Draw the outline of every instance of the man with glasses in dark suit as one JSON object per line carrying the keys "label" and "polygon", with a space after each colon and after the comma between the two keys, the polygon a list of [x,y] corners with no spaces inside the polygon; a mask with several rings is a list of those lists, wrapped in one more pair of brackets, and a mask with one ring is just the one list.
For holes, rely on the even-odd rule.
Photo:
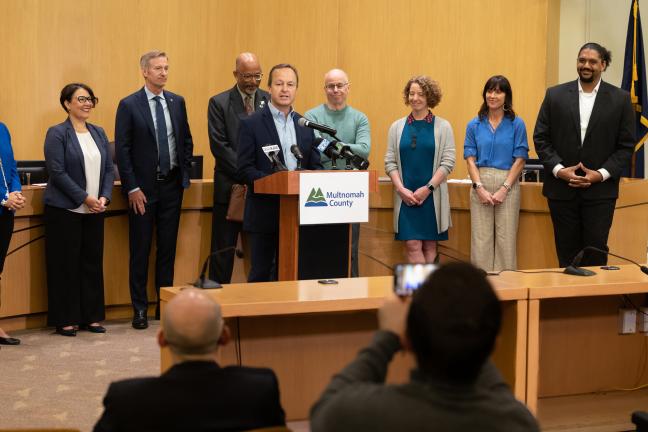
{"label": "man with glasses in dark suit", "polygon": [[[214,170],[214,186],[211,249],[212,253],[236,246],[237,240],[242,228],[241,222],[226,219],[233,184],[243,184],[237,173],[238,132],[240,120],[263,108],[270,99],[270,95],[259,88],[263,75],[260,63],[254,53],[241,53],[236,59],[235,69],[233,73],[236,83],[232,88],[210,98],[208,108],[208,130],[211,150],[216,162]],[[211,259],[209,273],[210,279],[222,283],[230,283],[234,264],[234,249],[214,255]]]}

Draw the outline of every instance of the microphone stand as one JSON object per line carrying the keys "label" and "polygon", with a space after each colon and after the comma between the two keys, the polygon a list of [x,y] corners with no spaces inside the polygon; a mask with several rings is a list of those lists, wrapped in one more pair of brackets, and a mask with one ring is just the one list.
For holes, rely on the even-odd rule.
{"label": "microphone stand", "polygon": [[565,268],[564,273],[567,274],[581,276],[590,276],[596,274],[596,273],[590,270],[578,267],[583,256],[585,251],[589,250],[598,252],[606,255],[610,255],[631,263],[637,266],[644,274],[648,275],[648,267],[640,264],[630,259],[610,252],[591,246],[587,246],[581,250],[574,258],[571,265]]}
{"label": "microphone stand", "polygon": [[213,257],[222,253],[232,250],[234,250],[237,257],[241,258],[243,255],[242,251],[236,248],[236,246],[231,246],[216,251],[208,255],[203,264],[201,270],[200,274],[198,278],[192,285],[195,287],[205,289],[215,289],[222,288],[222,285],[216,281],[209,279],[206,275],[207,266],[211,261]]}

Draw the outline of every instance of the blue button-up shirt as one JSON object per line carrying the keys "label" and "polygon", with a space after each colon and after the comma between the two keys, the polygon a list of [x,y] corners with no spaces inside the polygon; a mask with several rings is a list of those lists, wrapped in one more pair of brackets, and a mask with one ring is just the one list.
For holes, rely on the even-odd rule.
{"label": "blue button-up shirt", "polygon": [[487,118],[476,117],[467,124],[464,146],[464,158],[475,157],[477,166],[495,168],[503,170],[509,170],[516,158],[527,159],[529,151],[526,128],[522,119],[516,116],[513,120],[505,116],[494,131]]}
{"label": "blue button-up shirt", "polygon": [[[171,168],[178,167],[177,156],[177,149],[175,140],[175,136],[173,132],[173,127],[170,116],[168,105],[163,92],[157,95],[152,92],[144,85],[144,89],[148,100],[154,126],[157,133],[156,102],[154,98],[158,96],[162,99],[160,100],[163,110],[166,124]],[[156,135],[156,143],[157,141],[157,134]],[[159,150],[159,142],[158,145],[158,152]]]}
{"label": "blue button-up shirt", "polygon": [[270,103],[268,104],[279,137],[286,167],[291,171],[296,169],[297,165],[297,160],[290,150],[291,146],[297,144],[296,134],[294,122],[294,112],[292,109],[287,116],[285,115]]}

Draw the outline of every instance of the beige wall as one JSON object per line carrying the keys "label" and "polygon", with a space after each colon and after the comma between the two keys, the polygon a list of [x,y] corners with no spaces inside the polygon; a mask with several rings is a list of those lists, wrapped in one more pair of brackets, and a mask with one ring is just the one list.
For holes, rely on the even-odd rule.
{"label": "beige wall", "polygon": [[[608,69],[603,75],[603,80],[617,86],[621,86],[624,63],[626,35],[631,4],[633,0],[562,0],[560,6],[560,37],[558,74],[559,72],[559,83],[577,79],[576,66],[576,60],[578,49],[585,43],[589,41],[597,42],[612,51],[612,61]],[[648,21],[648,9],[644,9],[641,18],[644,37],[644,49],[646,49],[646,34]],[[648,152],[644,152],[645,162],[644,166],[648,166]],[[641,3],[645,8],[648,3]]]}
{"label": "beige wall", "polygon": [[402,103],[401,88],[412,74],[427,73],[440,82],[445,95],[436,113],[448,119],[454,127],[459,158],[455,178],[467,175],[461,156],[465,125],[478,110],[482,85],[491,74],[504,74],[513,82],[516,109],[531,132],[548,76],[547,29],[558,0],[443,0],[413,1],[370,0],[286,1],[279,3],[261,0],[221,1],[211,0],[0,0],[0,45],[3,54],[0,75],[0,120],[7,124],[12,134],[16,156],[20,159],[42,159],[42,143],[47,128],[66,118],[57,101],[61,87],[68,82],[83,81],[92,86],[100,100],[91,121],[104,127],[112,140],[116,107],[120,99],[138,89],[143,83],[137,64],[140,54],[155,47],[169,52],[171,69],[168,88],[186,97],[196,154],[206,155],[205,176],[210,177],[213,164],[208,145],[206,113],[208,97],[233,85],[233,61],[237,53],[246,49],[257,53],[266,72],[272,64],[287,61],[297,65],[301,78],[296,109],[302,112],[323,101],[322,75],[333,66],[347,69],[353,84],[349,103],[366,113],[371,121],[373,146],[370,161],[382,174],[386,134],[390,123],[408,112]]}

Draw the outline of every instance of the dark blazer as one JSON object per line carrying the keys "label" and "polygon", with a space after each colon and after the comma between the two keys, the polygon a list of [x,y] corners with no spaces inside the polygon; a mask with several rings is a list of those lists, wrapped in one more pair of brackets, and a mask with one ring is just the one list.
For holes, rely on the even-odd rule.
{"label": "dark blazer", "polygon": [[[124,194],[138,187],[143,191],[149,201],[156,198],[155,193],[155,186],[158,162],[158,153],[155,128],[146,94],[143,88],[121,100],[116,113],[115,140],[118,168],[122,184],[122,190]],[[187,118],[187,113],[184,98],[168,91],[164,90],[164,96],[168,105],[176,143],[178,161],[181,177],[182,187],[188,188],[190,184],[190,171],[193,148],[193,142]]]}
{"label": "dark blazer", "polygon": [[[263,109],[248,117],[241,120],[241,125],[239,131],[238,158],[238,176],[249,186],[244,214],[243,230],[253,232],[264,232],[269,233],[278,231],[279,215],[279,199],[278,195],[256,194],[253,189],[254,181],[273,173],[272,164],[261,148],[264,146],[276,144],[281,148],[279,137],[268,104]],[[295,113],[293,117],[295,128],[297,143],[303,155],[302,168],[309,170],[323,169],[320,160],[319,151],[313,146],[314,136],[313,130],[298,125],[299,114]],[[279,151],[279,159],[285,164],[283,153]]]}
{"label": "dark blazer", "polygon": [[[618,183],[622,172],[629,162],[632,154],[635,142],[635,127],[633,110],[628,92],[601,81],[582,147],[580,141],[580,121],[578,81],[573,81],[548,89],[540,109],[533,136],[536,152],[544,165],[546,173],[542,192],[547,198],[561,200],[571,200],[578,194],[584,199],[615,199],[618,195]],[[585,189],[572,188],[564,181],[553,176],[552,170],[560,162],[566,167],[575,165],[581,162],[588,168],[596,170],[602,168],[606,169],[612,177],[601,183],[596,183]]]}
{"label": "dark blazer", "polygon": [[[225,204],[229,202],[232,184],[241,183],[237,176],[237,162],[238,132],[241,117],[247,117],[241,95],[236,86],[210,98],[208,108],[208,131],[211,151],[216,161],[214,172],[214,202]],[[257,88],[255,95],[255,112],[266,105],[270,99],[269,93]]]}
{"label": "dark blazer", "polygon": [[273,370],[263,368],[231,367],[220,368],[215,362],[180,362],[159,377],[128,379],[111,384],[104,399],[104,412],[94,428],[94,432],[125,431],[143,432],[148,431],[188,431],[197,432],[236,431],[285,425],[284,412],[280,404],[278,382]]}
{"label": "dark blazer", "polygon": [[[44,146],[45,160],[49,178],[44,195],[44,204],[65,209],[73,209],[79,207],[84,201],[88,195],[86,191],[86,179],[84,159],[81,147],[71,122],[68,119],[62,123],[49,128],[46,135]],[[98,147],[101,157],[99,192],[98,198],[103,197],[111,200],[114,176],[112,162],[108,147],[108,140],[103,128],[87,123],[87,128]]]}

